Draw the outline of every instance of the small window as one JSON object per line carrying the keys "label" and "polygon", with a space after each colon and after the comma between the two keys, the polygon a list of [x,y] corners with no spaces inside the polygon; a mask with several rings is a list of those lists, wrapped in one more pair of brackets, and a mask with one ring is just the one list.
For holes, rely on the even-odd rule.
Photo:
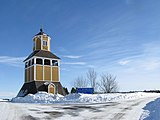
{"label": "small window", "polygon": [[52,65],[54,66],[58,66],[58,61],[56,60],[52,60]]}
{"label": "small window", "polygon": [[44,65],[50,65],[50,60],[45,59],[44,61]]}
{"label": "small window", "polygon": [[45,40],[43,40],[43,46],[47,46],[47,41]]}
{"label": "small window", "polygon": [[37,58],[36,60],[36,64],[38,64],[42,65],[42,59]]}
{"label": "small window", "polygon": [[34,63],[34,59],[32,59],[32,66]]}

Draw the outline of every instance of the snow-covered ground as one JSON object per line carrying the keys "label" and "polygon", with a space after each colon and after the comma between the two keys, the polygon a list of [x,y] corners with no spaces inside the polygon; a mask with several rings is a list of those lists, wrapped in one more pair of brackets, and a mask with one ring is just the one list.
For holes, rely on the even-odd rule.
{"label": "snow-covered ground", "polygon": [[10,100],[4,99],[0,99],[0,102],[6,102]]}
{"label": "snow-covered ground", "polygon": [[[159,120],[159,116],[160,114],[156,111],[160,111],[158,108],[160,104],[160,94],[152,93],[140,93],[118,94],[96,94],[92,95],[82,94],[72,94],[64,97],[59,95],[53,95],[42,92],[39,93],[34,95],[29,95],[24,98],[15,98],[10,102],[0,102],[0,119],[7,120],[14,120],[12,119],[21,120],[56,120],[69,120],[67,119],[74,120],[87,120],[91,119],[104,120],[154,120]],[[14,103],[16,102],[20,102],[22,103]],[[36,104],[38,103],[44,103],[42,104]],[[50,103],[48,104],[45,103]]]}
{"label": "snow-covered ground", "polygon": [[112,102],[116,102],[127,100],[131,100],[146,97],[157,95],[156,93],[146,93],[142,92],[132,93],[125,93],[125,94],[120,93],[102,94],[70,94],[66,96],[58,95],[49,94],[45,92],[39,92],[35,94],[36,95],[30,94],[24,97],[17,97],[12,99],[12,102],[23,103],[42,103],[46,104],[59,103],[63,104],[74,103],[97,103]]}

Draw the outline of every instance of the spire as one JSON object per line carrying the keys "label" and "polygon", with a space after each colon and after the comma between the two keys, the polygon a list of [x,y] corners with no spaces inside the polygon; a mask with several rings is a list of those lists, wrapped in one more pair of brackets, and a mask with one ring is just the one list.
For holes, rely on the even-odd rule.
{"label": "spire", "polygon": [[38,34],[35,35],[43,35],[44,34],[42,25],[41,24],[40,31]]}
{"label": "spire", "polygon": [[43,32],[43,26],[41,24],[40,32],[44,33]]}

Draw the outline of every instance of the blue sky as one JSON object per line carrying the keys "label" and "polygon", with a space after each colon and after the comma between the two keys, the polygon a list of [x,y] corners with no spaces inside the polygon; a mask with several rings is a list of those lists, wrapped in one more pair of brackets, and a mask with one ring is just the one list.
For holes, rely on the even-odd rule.
{"label": "blue sky", "polygon": [[0,13],[1,17],[0,22],[0,36],[1,40],[0,49],[0,97],[9,96],[15,96],[23,84],[24,80],[24,65],[22,61],[32,52],[32,45],[33,47],[32,37],[39,32],[40,27],[42,24],[45,32],[51,36],[51,51],[61,58],[61,81],[64,86],[70,88],[75,78],[80,75],[85,75],[88,68],[94,68],[101,76],[101,73],[110,73],[116,75],[118,83],[119,83],[120,91],[141,90],[150,89],[160,89],[160,13],[159,15],[160,7],[160,0],[79,0],[22,0],[2,0],[0,6]]}

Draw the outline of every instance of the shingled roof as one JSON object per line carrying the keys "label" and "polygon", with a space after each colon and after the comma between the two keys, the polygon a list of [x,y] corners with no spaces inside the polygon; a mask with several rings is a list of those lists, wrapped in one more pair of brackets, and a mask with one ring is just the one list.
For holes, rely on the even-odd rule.
{"label": "shingled roof", "polygon": [[61,59],[49,51],[40,50],[36,50],[32,52],[24,61],[24,62],[29,59],[33,57],[34,56],[41,57],[52,58],[57,59]]}

